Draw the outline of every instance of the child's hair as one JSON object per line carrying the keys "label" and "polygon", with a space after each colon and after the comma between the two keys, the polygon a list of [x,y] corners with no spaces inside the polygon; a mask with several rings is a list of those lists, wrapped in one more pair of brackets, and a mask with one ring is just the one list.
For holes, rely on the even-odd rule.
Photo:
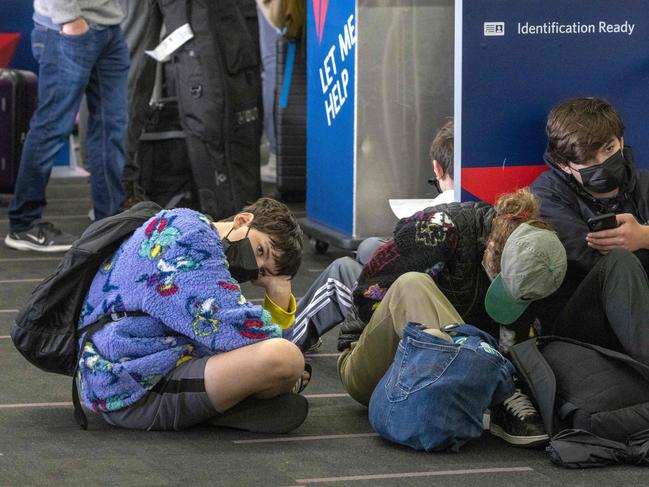
{"label": "child's hair", "polygon": [[540,205],[536,197],[532,194],[528,188],[523,188],[513,192],[504,194],[499,197],[496,203],[495,208],[496,214],[492,221],[491,230],[488,238],[488,242],[493,242],[489,256],[491,257],[490,262],[487,263],[490,269],[496,274],[500,272],[501,266],[501,257],[506,241],[512,233],[520,224],[525,223],[543,229],[550,229],[551,225],[539,219]]}
{"label": "child's hair", "polygon": [[599,149],[611,140],[613,136],[620,138],[624,136],[624,126],[620,116],[613,106],[607,101],[601,98],[575,98],[564,101],[553,107],[548,115],[546,127],[546,133],[549,151],[555,162],[562,163],[572,162],[578,164],[593,158]]}
{"label": "child's hair", "polygon": [[454,124],[451,118],[436,134],[430,148],[430,156],[431,160],[437,160],[441,165],[446,173],[452,178],[454,174],[454,165],[453,161],[454,149]]}
{"label": "child's hair", "polygon": [[[272,198],[263,197],[243,208],[240,212],[248,212],[254,215],[250,227],[268,235],[274,252],[277,275],[287,275],[294,278],[300,266],[303,250],[303,233],[295,217],[286,205]],[[232,221],[234,216],[226,220]]]}

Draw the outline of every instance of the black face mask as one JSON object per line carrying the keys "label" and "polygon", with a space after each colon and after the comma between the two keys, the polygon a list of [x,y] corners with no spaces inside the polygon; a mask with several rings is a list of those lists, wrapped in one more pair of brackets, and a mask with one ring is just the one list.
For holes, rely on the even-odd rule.
{"label": "black face mask", "polygon": [[259,270],[253,248],[248,236],[250,228],[243,239],[232,242],[227,238],[234,228],[233,227],[222,241],[225,255],[228,261],[230,274],[238,283],[242,283],[258,279],[259,275]]}
{"label": "black face mask", "polygon": [[435,177],[433,178],[429,178],[427,182],[428,182],[428,184],[432,186],[437,190],[438,194],[441,194],[442,192],[441,185],[440,187],[439,180]]}
{"label": "black face mask", "polygon": [[589,191],[595,193],[606,193],[620,187],[624,181],[625,175],[626,162],[621,149],[601,164],[582,169],[577,169],[581,176],[583,187]]}

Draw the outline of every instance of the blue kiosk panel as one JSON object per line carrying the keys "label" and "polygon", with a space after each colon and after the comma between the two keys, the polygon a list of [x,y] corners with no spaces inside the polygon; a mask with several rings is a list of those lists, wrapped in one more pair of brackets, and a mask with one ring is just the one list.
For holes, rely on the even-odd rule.
{"label": "blue kiosk panel", "polygon": [[350,237],[354,234],[354,222],[355,132],[354,128],[355,114],[355,64],[356,52],[355,9],[356,2],[349,0],[308,0],[307,77],[307,218]]}

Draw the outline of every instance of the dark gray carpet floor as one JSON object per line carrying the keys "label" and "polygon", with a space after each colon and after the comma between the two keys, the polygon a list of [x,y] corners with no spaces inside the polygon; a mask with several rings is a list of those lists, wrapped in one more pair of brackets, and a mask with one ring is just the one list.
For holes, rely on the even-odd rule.
{"label": "dark gray carpet floor", "polygon": [[[179,433],[151,433],[120,430],[92,417],[89,431],[81,431],[72,418],[69,378],[45,373],[28,364],[14,349],[8,337],[10,324],[16,312],[37,282],[54,270],[58,260],[56,256],[12,251],[0,243],[0,486],[101,486],[105,485],[148,486],[203,485],[236,486],[361,485],[528,486],[547,485],[578,486],[649,485],[649,472],[637,466],[587,470],[567,470],[552,466],[542,449],[525,450],[512,447],[486,433],[456,454],[429,454],[390,444],[373,434],[364,408],[345,395],[336,375],[335,330],[324,338],[323,347],[311,358],[315,376],[305,393],[310,401],[310,416],[296,432],[283,437],[257,435],[222,429],[199,427]],[[82,179],[52,180],[48,189],[49,203],[46,216],[66,231],[79,234],[88,223],[87,214],[90,207],[88,183]],[[315,276],[333,259],[346,254],[333,248],[325,255],[317,255],[309,244],[301,273],[295,281],[295,295],[301,296]],[[7,230],[6,209],[7,201],[0,199],[0,233],[3,239]],[[243,289],[248,298],[262,298],[260,290],[247,286]],[[304,213],[304,204],[292,205],[301,217]]]}

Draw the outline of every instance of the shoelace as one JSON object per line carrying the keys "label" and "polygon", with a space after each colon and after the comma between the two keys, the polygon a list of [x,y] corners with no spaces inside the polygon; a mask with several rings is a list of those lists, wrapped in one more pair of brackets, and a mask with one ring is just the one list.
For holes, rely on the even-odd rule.
{"label": "shoelace", "polygon": [[511,410],[513,414],[522,419],[526,418],[526,417],[538,414],[534,406],[528,396],[523,393],[518,389],[510,398],[506,399],[503,403],[507,409]]}

